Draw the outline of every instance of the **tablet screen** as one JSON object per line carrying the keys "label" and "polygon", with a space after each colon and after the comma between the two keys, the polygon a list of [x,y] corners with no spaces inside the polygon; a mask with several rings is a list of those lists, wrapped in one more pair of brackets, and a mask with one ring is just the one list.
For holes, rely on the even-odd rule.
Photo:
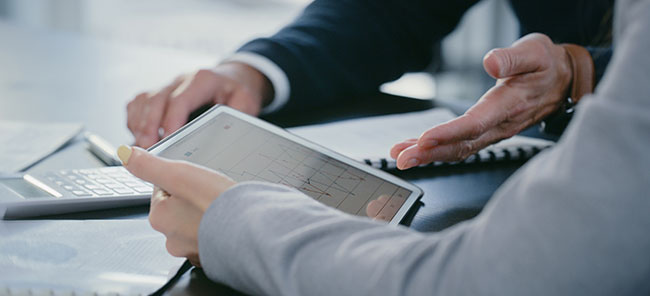
{"label": "tablet screen", "polygon": [[225,112],[220,112],[195,130],[160,151],[158,155],[171,159],[179,159],[199,164],[221,172],[238,181],[256,180],[282,184],[296,188],[307,195],[325,204],[351,214],[373,217],[380,220],[390,221],[412,193],[407,189],[377,177],[306,146],[293,141]]}

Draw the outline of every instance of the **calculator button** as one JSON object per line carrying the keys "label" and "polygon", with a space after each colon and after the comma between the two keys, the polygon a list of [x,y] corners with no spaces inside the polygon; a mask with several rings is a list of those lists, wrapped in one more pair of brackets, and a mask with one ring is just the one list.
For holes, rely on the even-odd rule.
{"label": "calculator button", "polygon": [[125,170],[121,167],[103,167],[105,168],[100,168],[99,171],[105,174],[110,173],[117,172],[121,172]]}
{"label": "calculator button", "polygon": [[92,195],[88,192],[83,190],[75,190],[71,192],[77,196],[90,196]]}
{"label": "calculator button", "polygon": [[113,195],[113,192],[105,189],[95,189],[97,190],[93,190],[93,192],[99,195]]}
{"label": "calculator button", "polygon": [[122,172],[114,172],[112,173],[108,173],[104,175],[114,178],[124,177],[128,177],[128,175]]}
{"label": "calculator button", "polygon": [[141,186],[137,186],[139,187],[133,187],[132,189],[140,193],[151,193],[153,191],[151,187]]}
{"label": "calculator button", "polygon": [[65,184],[63,181],[57,181],[59,180],[55,181],[55,184],[61,186]]}
{"label": "calculator button", "polygon": [[62,187],[65,188],[63,189],[70,191],[77,189],[77,187],[68,185],[66,185]]}
{"label": "calculator button", "polygon": [[123,188],[124,186],[124,185],[116,183],[104,183],[106,184],[102,184],[105,186],[112,189],[117,188]]}
{"label": "calculator button", "polygon": [[83,179],[77,179],[74,181],[78,184],[81,184],[82,185],[87,183],[87,181]]}
{"label": "calculator button", "polygon": [[72,180],[78,179],[79,178],[75,175],[67,175],[68,178]]}
{"label": "calculator button", "polygon": [[90,174],[86,176],[87,178],[91,179],[95,179],[102,178],[102,176],[97,174]]}
{"label": "calculator button", "polygon": [[125,185],[129,187],[137,187],[142,186],[144,185],[140,182],[136,182],[130,181],[132,182],[124,182]]}
{"label": "calculator button", "polygon": [[125,187],[120,187],[122,188],[114,188],[113,190],[119,194],[130,194],[135,192]]}
{"label": "calculator button", "polygon": [[93,190],[100,189],[104,189],[104,187],[99,185],[92,184],[88,184],[84,186],[85,188]]}
{"label": "calculator button", "polygon": [[113,181],[109,179],[103,178],[98,178],[100,179],[96,179],[95,182],[103,184],[106,183],[112,183]]}

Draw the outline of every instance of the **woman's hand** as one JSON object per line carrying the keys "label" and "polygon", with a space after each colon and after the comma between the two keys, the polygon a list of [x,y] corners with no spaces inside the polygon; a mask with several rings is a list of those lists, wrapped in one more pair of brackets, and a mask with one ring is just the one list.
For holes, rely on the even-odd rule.
{"label": "woman's hand", "polygon": [[134,175],[155,185],[150,207],[149,221],[154,229],[164,234],[167,238],[166,245],[168,251],[171,255],[179,257],[187,257],[195,266],[200,266],[198,251],[198,228],[204,213],[213,201],[223,192],[235,184],[233,180],[213,170],[183,161],[171,161],[154,156],[139,148],[122,146],[118,150],[118,156],[123,162],[125,168]]}
{"label": "woman's hand", "polygon": [[570,61],[564,48],[555,44],[546,35],[534,33],[525,36],[517,41],[509,48],[495,49],[487,53],[483,62],[487,73],[498,79],[496,85],[483,95],[476,104],[460,117],[427,130],[417,139],[410,139],[395,145],[391,150],[391,157],[397,159],[397,168],[404,169],[436,161],[460,161],[487,146],[509,137],[538,122],[558,109],[567,97],[572,77]]}

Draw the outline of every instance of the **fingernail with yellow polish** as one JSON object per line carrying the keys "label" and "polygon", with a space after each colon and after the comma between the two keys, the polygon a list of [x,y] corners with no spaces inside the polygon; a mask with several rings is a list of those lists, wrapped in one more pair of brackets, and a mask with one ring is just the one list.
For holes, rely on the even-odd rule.
{"label": "fingernail with yellow polish", "polygon": [[123,165],[127,165],[128,163],[128,161],[132,153],[132,148],[128,146],[125,145],[121,145],[117,150],[117,154],[120,159],[123,163]]}

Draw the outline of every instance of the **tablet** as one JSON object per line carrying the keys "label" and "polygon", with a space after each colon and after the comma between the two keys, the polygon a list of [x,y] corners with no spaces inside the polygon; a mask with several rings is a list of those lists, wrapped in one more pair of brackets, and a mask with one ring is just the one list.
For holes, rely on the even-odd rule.
{"label": "tablet", "polygon": [[251,180],[271,182],[293,187],[319,202],[353,215],[366,216],[396,224],[402,220],[408,211],[423,194],[420,188],[397,177],[344,156],[293,134],[281,128],[223,105],[216,105],[171,135],[149,148],[151,153],[165,158],[192,162],[221,172],[238,182]]}

